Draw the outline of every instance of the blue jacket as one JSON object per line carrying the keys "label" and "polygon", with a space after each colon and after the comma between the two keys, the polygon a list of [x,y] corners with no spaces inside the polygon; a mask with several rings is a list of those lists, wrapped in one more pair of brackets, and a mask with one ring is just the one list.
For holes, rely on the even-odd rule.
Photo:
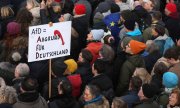
{"label": "blue jacket", "polygon": [[141,31],[137,28],[135,29],[134,30],[134,31],[127,32],[126,35],[130,37],[135,40],[142,42],[143,42],[143,39]]}

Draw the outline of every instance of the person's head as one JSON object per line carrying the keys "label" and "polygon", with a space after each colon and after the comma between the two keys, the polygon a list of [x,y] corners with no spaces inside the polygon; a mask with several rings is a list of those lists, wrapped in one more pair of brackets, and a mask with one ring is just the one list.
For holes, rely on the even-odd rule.
{"label": "person's head", "polygon": [[144,9],[146,9],[148,11],[152,11],[154,6],[153,7],[153,3],[152,0],[143,0],[142,7],[143,5]]}
{"label": "person's head", "polygon": [[58,85],[58,91],[59,95],[63,95],[61,94],[66,95],[71,95],[72,93],[72,86],[69,80],[61,80]]}
{"label": "person's head", "polygon": [[40,6],[38,2],[35,0],[26,0],[26,8],[29,10],[35,7],[39,7]]}
{"label": "person's head", "polygon": [[172,3],[167,3],[165,9],[165,13],[166,15],[171,17],[172,15],[173,17],[173,14],[177,13],[177,9],[176,4]]}
{"label": "person's head", "polygon": [[25,63],[20,63],[16,66],[15,71],[15,76],[16,78],[20,77],[24,77],[28,76],[30,71],[29,66]]}
{"label": "person's head", "polygon": [[129,85],[129,90],[139,91],[141,86],[142,86],[142,80],[137,76],[135,76],[131,78]]}
{"label": "person's head", "polygon": [[13,52],[9,55],[12,55],[8,57],[8,61],[12,64],[17,65],[19,64],[22,58],[19,52]]}
{"label": "person's head", "polygon": [[88,35],[87,34],[87,39],[85,40],[90,41],[95,40],[100,41],[101,39],[104,35],[104,30],[102,29],[93,29],[93,31],[92,29]]}
{"label": "person's head", "polygon": [[114,50],[112,49],[113,48],[108,45],[104,44],[103,45],[99,52],[100,58],[105,61],[109,61],[109,62],[113,61],[115,54]]}
{"label": "person's head", "polygon": [[159,46],[156,44],[155,43],[153,40],[147,40],[146,43],[146,47],[147,45],[146,50],[147,52],[151,53],[155,51],[160,51]]}
{"label": "person's head", "polygon": [[154,72],[156,75],[160,75],[162,77],[164,73],[168,71],[169,69],[169,68],[164,62],[160,62],[160,63],[154,65]]}
{"label": "person's head", "polygon": [[77,64],[75,60],[73,59],[68,59],[63,62],[67,65],[67,68],[65,72],[62,74],[67,75],[74,73],[77,69]]}
{"label": "person's head", "polygon": [[68,13],[72,14],[73,12],[74,5],[73,1],[69,0],[65,0],[62,8],[62,13]]}
{"label": "person's head", "polygon": [[172,90],[172,92],[169,97],[169,105],[173,107],[174,106],[180,106],[180,89],[178,88],[176,88]]}
{"label": "person's head", "polygon": [[60,4],[60,1],[56,2],[57,1],[53,1],[51,5],[54,12],[56,13],[60,13],[62,10],[62,8]]}
{"label": "person's head", "polygon": [[126,30],[126,32],[133,31],[134,31],[135,27],[135,20],[125,20],[124,25],[124,26]]}
{"label": "person's head", "polygon": [[94,75],[103,73],[104,71],[104,62],[102,61],[103,60],[97,59],[92,66],[92,72]]}
{"label": "person's head", "polygon": [[74,7],[73,13],[75,14],[73,15],[82,15],[86,14],[86,6],[83,4],[76,4]]}
{"label": "person's head", "polygon": [[178,51],[177,47],[173,47],[168,49],[165,51],[164,57],[168,60],[166,61],[171,64],[172,65],[173,65],[179,62],[179,54],[177,53]]}
{"label": "person's head", "polygon": [[127,103],[126,103],[119,97],[115,97],[113,100],[111,108],[128,108]]}
{"label": "person's head", "polygon": [[100,90],[97,86],[93,85],[89,85],[91,84],[87,85],[86,85],[83,95],[83,99],[85,102],[90,101],[100,95]]}
{"label": "person's head", "polygon": [[117,4],[113,3],[112,2],[110,12],[113,13],[120,12],[120,8]]}
{"label": "person's head", "polygon": [[163,77],[162,82],[166,89],[167,88],[175,88],[178,84],[178,80],[179,80],[177,75],[175,73],[171,72],[165,72],[163,75]]}
{"label": "person's head", "polygon": [[82,49],[79,55],[78,62],[78,63],[82,63],[86,62],[90,63],[92,61],[93,57],[90,51],[86,49]]}
{"label": "person's head", "polygon": [[134,72],[133,76],[139,77],[142,81],[143,84],[148,83],[151,81],[151,76],[147,71],[145,68],[136,68]]}
{"label": "person's head", "polygon": [[164,36],[165,32],[165,27],[161,25],[158,24],[156,25],[152,28],[152,34],[154,37],[163,36]]}
{"label": "person's head", "polygon": [[20,24],[19,24],[15,22],[9,22],[7,25],[7,33],[10,35],[16,35],[20,33],[21,29]]}
{"label": "person's head", "polygon": [[1,13],[0,14],[2,19],[4,19],[11,16],[14,16],[14,12],[10,6],[5,6],[0,8]]}
{"label": "person's head", "polygon": [[113,36],[109,34],[103,37],[104,44],[106,44],[112,46],[114,44],[115,40]]}
{"label": "person's head", "polygon": [[135,40],[130,40],[130,42],[126,45],[125,50],[125,52],[129,54],[134,55],[138,54],[144,51],[146,47],[146,44],[143,43]]}
{"label": "person's head", "polygon": [[161,21],[162,19],[162,13],[159,11],[154,11],[152,14],[152,21]]}
{"label": "person's head", "polygon": [[58,60],[60,61],[56,60],[52,62],[52,75],[55,77],[62,77],[64,72],[66,71],[67,67],[67,65],[65,64],[63,60]]}
{"label": "person's head", "polygon": [[21,83],[20,89],[21,93],[28,92],[36,92],[36,91],[38,87],[38,82],[35,78],[27,77],[26,78],[25,77]]}
{"label": "person's head", "polygon": [[152,84],[143,84],[139,91],[138,95],[141,101],[144,100],[151,98],[152,98],[156,95],[159,90],[157,86],[158,85]]}
{"label": "person's head", "polygon": [[125,20],[132,20],[133,16],[133,13],[129,10],[125,10],[121,12],[120,20],[123,22],[125,22]]}

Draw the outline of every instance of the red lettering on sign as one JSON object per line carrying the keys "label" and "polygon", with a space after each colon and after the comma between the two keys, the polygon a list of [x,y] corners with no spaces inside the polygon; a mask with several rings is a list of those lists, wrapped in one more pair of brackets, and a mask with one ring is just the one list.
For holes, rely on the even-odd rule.
{"label": "red lettering on sign", "polygon": [[55,30],[54,33],[55,36],[58,35],[62,42],[62,45],[66,44],[65,43],[61,34],[58,30]]}

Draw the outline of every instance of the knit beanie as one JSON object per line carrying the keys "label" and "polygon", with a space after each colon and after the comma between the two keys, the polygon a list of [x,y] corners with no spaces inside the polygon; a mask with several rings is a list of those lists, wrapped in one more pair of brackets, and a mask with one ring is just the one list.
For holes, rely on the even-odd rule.
{"label": "knit beanie", "polygon": [[91,30],[92,36],[93,34],[93,39],[95,40],[99,40],[99,42],[104,35],[104,30],[102,29],[93,29],[95,30]]}
{"label": "knit beanie", "polygon": [[102,21],[104,17],[103,14],[102,14],[99,12],[98,12],[94,15],[93,22],[96,23],[97,23]]}
{"label": "knit beanie", "polygon": [[67,59],[69,60],[65,60],[64,62],[67,66],[67,69],[70,71],[68,72],[74,73],[77,69],[77,64],[74,59]]}
{"label": "knit beanie", "polygon": [[142,90],[145,97],[150,98],[154,97],[158,92],[159,91],[158,87],[154,84],[143,84],[142,86]]}
{"label": "knit beanie", "polygon": [[165,27],[160,25],[155,25],[154,31],[155,30],[160,36],[164,36],[165,32]]}
{"label": "knit beanie", "polygon": [[133,31],[135,27],[135,20],[125,20],[124,24],[125,28],[127,28],[129,30]]}
{"label": "knit beanie", "polygon": [[67,65],[62,61],[54,61],[52,64],[52,71],[56,76],[61,77],[63,76],[63,74],[67,68]]}
{"label": "knit beanie", "polygon": [[178,77],[175,73],[171,72],[167,72],[163,74],[163,85],[167,88],[173,88],[177,86],[178,84]]}
{"label": "knit beanie", "polygon": [[131,40],[129,43],[131,50],[133,54],[137,54],[144,50],[145,50],[146,46],[146,44],[135,40]]}
{"label": "knit beanie", "polygon": [[177,11],[177,9],[176,4],[172,3],[168,3],[168,5],[167,3],[165,8],[172,13],[176,13]]}
{"label": "knit beanie", "polygon": [[9,24],[8,22],[7,28],[7,32],[11,35],[15,35],[20,33],[20,30],[21,28],[19,24],[15,22],[10,22]]}
{"label": "knit beanie", "polygon": [[75,14],[80,15],[87,13],[86,12],[86,8],[84,4],[76,4],[74,8],[74,10]]}
{"label": "knit beanie", "polygon": [[120,8],[117,4],[113,3],[112,5],[111,3],[111,7],[110,12],[113,13],[120,12]]}

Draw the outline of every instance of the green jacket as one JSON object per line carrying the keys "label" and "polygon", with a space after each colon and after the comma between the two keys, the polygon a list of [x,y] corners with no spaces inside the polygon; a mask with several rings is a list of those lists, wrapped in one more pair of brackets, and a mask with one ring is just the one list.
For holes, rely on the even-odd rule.
{"label": "green jacket", "polygon": [[118,84],[116,90],[116,95],[119,96],[123,95],[128,89],[130,80],[134,72],[137,67],[145,67],[145,63],[143,59],[140,55],[131,55],[133,56],[129,56],[125,62],[123,64],[120,71],[119,75]]}

